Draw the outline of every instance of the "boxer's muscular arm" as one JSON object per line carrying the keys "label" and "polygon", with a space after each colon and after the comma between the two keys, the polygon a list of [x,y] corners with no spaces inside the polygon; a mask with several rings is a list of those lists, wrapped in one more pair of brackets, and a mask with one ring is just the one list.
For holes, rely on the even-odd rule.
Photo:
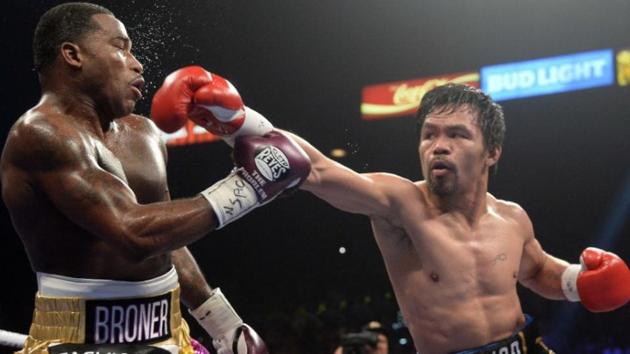
{"label": "boxer's muscular arm", "polygon": [[7,156],[14,167],[20,169],[29,176],[35,189],[41,191],[59,211],[75,224],[92,234],[115,245],[132,259],[142,259],[180,248],[200,238],[213,229],[214,225],[213,211],[207,201],[201,197],[140,205],[129,187],[118,178],[100,167],[93,154],[88,151],[88,144],[75,128],[54,120],[35,120],[35,122],[21,124],[13,129],[9,137]]}
{"label": "boxer's muscular arm", "polygon": [[[208,284],[196,261],[186,246],[171,252],[171,260],[178,274],[179,281],[181,292],[181,300],[190,310],[198,307],[210,297],[212,290]],[[160,133],[147,118],[144,122],[150,125],[150,130],[160,148],[166,166],[168,153],[165,144],[160,137]],[[161,201],[170,201],[172,196],[166,187]],[[164,180],[161,182],[167,187],[167,182],[164,174]]]}
{"label": "boxer's muscular arm", "polygon": [[212,291],[198,265],[187,247],[183,247],[171,252],[171,259],[177,271],[181,288],[181,299],[188,309],[194,309],[198,307],[211,296]]}
{"label": "boxer's muscular arm", "polygon": [[562,260],[547,254],[542,248],[540,244],[534,235],[533,227],[530,220],[525,211],[519,208],[517,220],[525,233],[526,240],[525,241],[519,271],[518,279],[521,284],[542,296],[549,299],[561,300],[565,299],[561,286],[561,278],[562,274],[569,264]]}
{"label": "boxer's muscular arm", "polygon": [[394,191],[402,182],[401,178],[390,174],[378,173],[360,174],[328,158],[305,140],[293,134],[286,132],[304,149],[311,161],[311,173],[301,188],[314,194],[339,209],[353,213],[387,217],[391,216]]}

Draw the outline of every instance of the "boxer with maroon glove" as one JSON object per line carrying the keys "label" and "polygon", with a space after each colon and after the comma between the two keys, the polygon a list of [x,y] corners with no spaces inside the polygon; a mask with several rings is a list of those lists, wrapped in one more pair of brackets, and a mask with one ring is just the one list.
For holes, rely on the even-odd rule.
{"label": "boxer with maroon glove", "polygon": [[267,203],[272,200],[286,189],[300,185],[310,173],[310,161],[302,149],[286,135],[277,131],[272,131],[261,136],[248,135],[237,138],[234,147],[234,159],[236,167],[229,176],[207,189],[201,193],[213,207],[220,228],[228,223],[237,219],[254,208]]}
{"label": "boxer with maroon glove", "polygon": [[[229,81],[198,66],[187,66],[169,74],[154,96],[151,108],[151,116],[158,127],[167,132],[173,132],[184,126],[188,119],[220,136],[229,144],[235,148],[234,153],[236,168],[229,176],[202,192],[213,208],[220,228],[258,206],[269,202],[284,190],[299,185],[310,173],[310,163],[304,151],[287,136],[279,132],[272,132],[273,126],[261,115],[245,106],[237,90]],[[264,136],[264,139],[245,139],[249,136]]]}
{"label": "boxer with maroon glove", "polygon": [[567,299],[575,302],[580,301],[589,310],[593,312],[603,312],[615,310],[630,301],[630,271],[624,261],[616,255],[593,247],[589,247],[583,251],[580,257],[580,264],[570,265],[562,275],[562,289]]}
{"label": "boxer with maroon glove", "polygon": [[[236,219],[258,206],[269,202],[286,189],[301,184],[310,173],[310,161],[303,151],[291,140],[280,132],[273,131],[261,136],[242,136],[236,139],[234,147],[234,159],[236,167],[229,176],[201,193],[212,206],[218,222],[219,228]],[[269,353],[263,341],[253,329],[244,323],[217,287],[205,302],[190,312],[213,339],[213,345],[219,354],[258,354]]]}
{"label": "boxer with maroon glove", "polygon": [[[263,116],[244,106],[237,91],[228,81],[197,66],[190,66],[178,70],[168,76],[153,98],[151,115],[157,126],[168,133],[178,130],[190,119],[222,138],[234,148],[234,161],[236,166],[230,175],[201,193],[208,201],[214,210],[218,229],[237,219],[256,207],[269,202],[286,189],[294,187],[302,183],[310,173],[310,161],[302,149],[284,134],[271,131],[273,127]],[[213,345],[219,354],[247,354],[268,353],[265,344],[255,331],[243,322],[217,287],[206,301],[190,312],[213,339]]]}

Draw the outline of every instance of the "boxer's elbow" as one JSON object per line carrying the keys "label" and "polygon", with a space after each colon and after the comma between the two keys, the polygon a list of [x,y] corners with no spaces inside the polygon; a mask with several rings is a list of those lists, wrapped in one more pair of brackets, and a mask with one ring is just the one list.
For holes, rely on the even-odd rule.
{"label": "boxer's elbow", "polygon": [[155,232],[147,233],[145,229],[139,229],[135,227],[125,226],[127,227],[121,227],[117,236],[120,252],[130,261],[136,263],[142,262],[149,258],[163,254],[169,251],[166,244],[159,241],[166,239],[166,235],[162,235]]}

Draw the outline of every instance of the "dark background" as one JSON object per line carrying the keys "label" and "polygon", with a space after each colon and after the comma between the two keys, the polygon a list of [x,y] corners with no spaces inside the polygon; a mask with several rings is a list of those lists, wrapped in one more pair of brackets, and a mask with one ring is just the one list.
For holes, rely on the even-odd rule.
{"label": "dark background", "polygon": [[[534,1],[498,0],[419,1],[349,0],[297,1],[97,1],[114,12],[127,26],[139,59],[144,63],[150,98],[166,73],[193,62],[232,80],[248,105],[264,113],[276,125],[298,133],[325,152],[341,146],[350,153],[339,161],[358,171],[388,171],[412,179],[420,179],[414,118],[410,117],[376,121],[361,121],[359,110],[361,88],[366,85],[478,69],[482,66],[608,48],[630,47],[630,1]],[[326,353],[338,331],[356,331],[366,320],[379,319],[389,327],[396,319],[396,304],[366,217],[343,213],[300,191],[291,198],[278,200],[190,246],[212,286],[220,286],[242,317],[259,328],[275,353]],[[614,86],[503,102],[507,125],[507,137],[498,174],[490,181],[490,192],[502,199],[516,201],[528,211],[542,246],[550,253],[575,263],[581,250],[588,245],[604,245],[630,261],[630,87]],[[0,135],[3,144],[11,124],[40,98],[37,78],[32,69],[31,39],[38,17],[57,1],[9,1],[2,4],[0,49],[2,54],[1,117]],[[630,305],[609,314],[592,315],[576,304],[547,301],[521,288],[524,310],[540,318],[542,330],[561,353],[601,352],[601,347],[630,346]],[[0,249],[0,328],[26,333],[37,283],[4,206],[0,211],[1,238]],[[191,196],[225,175],[231,167],[228,147],[221,142],[169,149],[169,182],[173,198]],[[393,352],[410,352],[410,345],[395,344],[405,331],[391,332]],[[138,106],[137,112],[148,116],[149,98]],[[346,246],[347,254],[338,253],[339,246]],[[196,326],[192,334],[204,336]]]}

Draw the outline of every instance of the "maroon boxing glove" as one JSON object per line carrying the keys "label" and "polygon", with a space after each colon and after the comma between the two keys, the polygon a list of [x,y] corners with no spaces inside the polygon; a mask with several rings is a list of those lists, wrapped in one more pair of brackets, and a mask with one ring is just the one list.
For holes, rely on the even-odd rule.
{"label": "maroon boxing glove", "polygon": [[235,142],[234,151],[235,170],[226,178],[201,193],[212,205],[220,228],[244,215],[254,208],[269,202],[285,190],[299,185],[306,180],[310,172],[310,159],[297,143],[284,134],[278,131],[273,131],[261,136],[246,135],[238,137]]}

